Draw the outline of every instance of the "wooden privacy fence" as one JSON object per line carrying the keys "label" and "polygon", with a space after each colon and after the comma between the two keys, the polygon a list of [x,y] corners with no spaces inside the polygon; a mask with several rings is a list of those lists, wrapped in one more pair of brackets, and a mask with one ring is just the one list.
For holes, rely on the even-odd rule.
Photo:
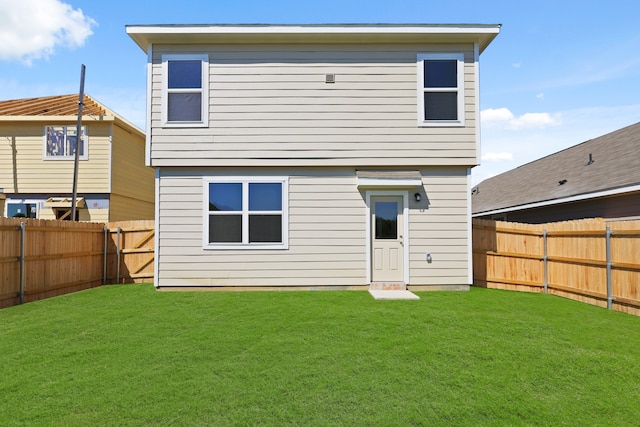
{"label": "wooden privacy fence", "polygon": [[473,251],[474,285],[492,288],[549,293],[640,316],[640,221],[607,222],[597,219],[533,225],[473,219]]}
{"label": "wooden privacy fence", "polygon": [[107,227],[109,235],[107,253],[107,268],[108,276],[105,280],[110,283],[152,282],[154,277],[154,258],[155,224],[153,220],[139,220],[137,221],[124,221],[108,223]]}
{"label": "wooden privacy fence", "polygon": [[0,218],[0,308],[51,297],[94,287],[109,283],[127,283],[153,280],[154,221],[131,221],[106,224],[14,218]]}

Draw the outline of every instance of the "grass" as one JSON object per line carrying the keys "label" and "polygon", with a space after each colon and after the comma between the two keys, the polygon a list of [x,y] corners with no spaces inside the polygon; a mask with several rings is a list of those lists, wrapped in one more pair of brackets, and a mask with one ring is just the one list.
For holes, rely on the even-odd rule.
{"label": "grass", "polygon": [[469,292],[420,293],[421,301],[375,301],[365,292],[317,292],[175,293],[155,292],[150,284],[104,287],[0,310],[0,425],[105,425],[629,425],[638,425],[640,414],[640,318],[547,295],[518,293],[474,288]]}

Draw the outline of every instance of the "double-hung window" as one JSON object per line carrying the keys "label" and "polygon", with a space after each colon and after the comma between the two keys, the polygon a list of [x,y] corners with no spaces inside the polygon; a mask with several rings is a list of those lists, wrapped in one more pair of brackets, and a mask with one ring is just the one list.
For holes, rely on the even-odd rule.
{"label": "double-hung window", "polygon": [[208,55],[163,55],[162,59],[163,69],[163,104],[162,117],[164,126],[201,127],[208,127],[208,95],[209,61]]}
{"label": "double-hung window", "polygon": [[464,55],[460,53],[432,53],[417,55],[418,79],[418,126],[464,126]]}
{"label": "double-hung window", "polygon": [[288,179],[280,177],[260,177],[250,178],[218,177],[204,179],[205,208],[204,223],[204,248],[242,248],[284,249],[288,248]]}
{"label": "double-hung window", "polygon": [[[75,157],[75,152],[78,145],[77,130],[77,125],[71,126],[45,126],[44,135],[44,145],[43,156],[45,160],[73,160]],[[86,126],[81,126],[81,131],[82,135],[79,153],[79,159],[84,160],[88,160],[88,139]]]}

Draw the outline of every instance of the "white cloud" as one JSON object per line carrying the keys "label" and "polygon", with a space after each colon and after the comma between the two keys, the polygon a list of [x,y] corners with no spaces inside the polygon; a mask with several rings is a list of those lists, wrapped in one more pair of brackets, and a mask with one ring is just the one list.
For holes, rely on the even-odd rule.
{"label": "white cloud", "polygon": [[513,161],[513,154],[508,152],[490,152],[483,155],[482,156],[482,160],[485,161]]}
{"label": "white cloud", "polygon": [[562,123],[560,114],[552,115],[548,113],[526,113],[518,117],[514,116],[512,112],[506,108],[500,108],[496,109],[488,109],[481,111],[481,121],[483,126],[491,126],[503,124],[505,129],[518,130],[533,128],[544,128],[548,126],[556,126]]}
{"label": "white cloud", "polygon": [[517,63],[513,63],[512,66],[514,68],[520,68],[522,64],[523,63],[519,62]]}
{"label": "white cloud", "polygon": [[536,98],[541,99],[545,98],[544,97],[544,93],[540,93],[536,95]]}
{"label": "white cloud", "polygon": [[559,111],[557,115],[562,118],[562,123],[557,126],[550,126],[543,128],[533,128],[518,132],[508,127],[509,123],[505,121],[499,126],[485,126],[484,120],[482,126],[482,153],[512,153],[514,161],[494,161],[483,158],[482,164],[472,169],[472,179],[473,185],[498,174],[572,146],[638,122],[640,118],[640,103],[610,107],[593,107]]}
{"label": "white cloud", "polygon": [[555,126],[561,124],[561,119],[559,113],[553,116],[548,113],[526,113],[510,121],[509,127],[514,130],[518,130],[530,128],[543,128],[549,126]]}
{"label": "white cloud", "polygon": [[96,21],[89,17],[84,15],[81,9],[73,9],[72,6],[59,0],[0,0],[0,59],[9,60],[21,60],[29,65],[35,59],[46,58],[54,53],[55,47],[59,46],[71,48],[82,46],[87,38],[92,34],[92,27],[97,25]]}
{"label": "white cloud", "polygon": [[507,122],[513,120],[514,116],[511,111],[506,108],[499,108],[497,109],[487,109],[481,111],[481,121],[483,125],[502,122]]}

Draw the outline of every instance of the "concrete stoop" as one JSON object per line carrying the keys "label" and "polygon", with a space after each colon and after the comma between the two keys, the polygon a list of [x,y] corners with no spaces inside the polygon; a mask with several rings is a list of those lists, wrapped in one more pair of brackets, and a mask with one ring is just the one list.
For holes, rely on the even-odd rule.
{"label": "concrete stoop", "polygon": [[370,289],[373,290],[406,290],[407,288],[406,284],[403,282],[374,282],[370,284]]}
{"label": "concrete stoop", "polygon": [[418,296],[407,290],[388,290],[370,289],[369,292],[375,300],[417,300],[421,299]]}

